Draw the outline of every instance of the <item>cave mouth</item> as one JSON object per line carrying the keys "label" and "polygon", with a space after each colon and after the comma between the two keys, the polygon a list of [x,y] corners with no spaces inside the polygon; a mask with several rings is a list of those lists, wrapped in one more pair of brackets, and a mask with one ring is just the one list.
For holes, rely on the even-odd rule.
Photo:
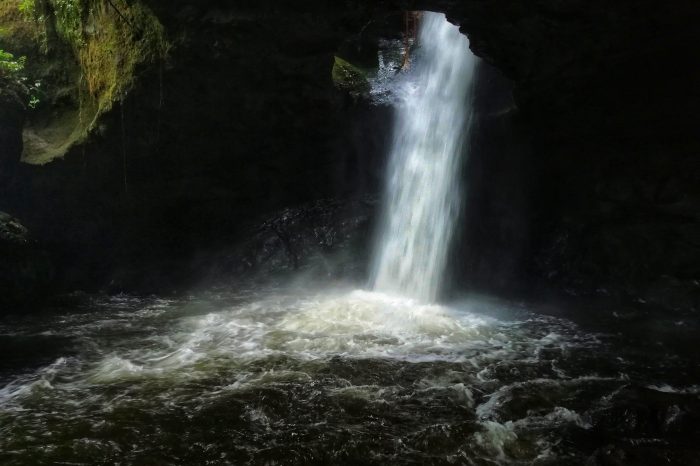
{"label": "cave mouth", "polygon": [[[686,262],[678,261],[686,276],[664,274],[659,286],[631,302],[614,300],[596,280],[606,272],[636,278],[648,270],[637,262],[617,270],[613,258],[627,247],[618,234],[643,251],[664,223],[646,223],[657,217],[687,226],[689,215],[681,183],[670,175],[655,189],[602,176],[592,188],[569,174],[586,166],[586,175],[605,175],[616,159],[599,166],[568,164],[555,151],[534,158],[529,118],[548,128],[545,148],[557,146],[556,122],[515,107],[511,84],[485,63],[475,68],[461,36],[439,16],[444,33],[459,46],[441,43],[438,51],[417,40],[427,19],[413,12],[387,15],[335,49],[331,78],[326,74],[334,44],[304,54],[309,31],[317,18],[287,7],[251,20],[250,11],[204,11],[192,5],[175,13],[197,51],[168,83],[160,75],[107,116],[103,145],[92,139],[103,158],[76,157],[35,169],[18,197],[28,212],[33,190],[45,190],[41,211],[68,271],[111,277],[101,292],[65,294],[44,306],[26,298],[37,311],[0,314],[0,448],[0,462],[11,464],[565,464],[695,464],[699,381],[696,350],[697,315],[678,290],[693,276]],[[0,212],[0,246],[12,245],[10,257],[24,280],[50,277],[52,268],[20,222]],[[378,202],[375,189],[334,191],[331,173],[366,170],[359,153],[383,153],[369,164],[386,192]],[[570,294],[515,293],[514,281],[527,288],[536,272],[560,283]],[[192,268],[201,286],[168,288],[153,295],[164,275]],[[629,210],[638,187],[655,206],[641,205],[639,216],[605,217],[619,207]],[[61,192],[81,228],[67,228],[59,212],[65,205],[50,195]],[[567,203],[555,195],[576,182],[583,193]],[[668,313],[647,305],[669,297],[674,304]],[[581,150],[583,161],[595,158],[563,136],[566,151]],[[171,139],[158,152],[136,151],[163,139]],[[87,250],[96,256],[87,268],[75,258]],[[150,280],[156,285],[139,294],[129,285]],[[329,124],[327,109],[343,108],[342,118]],[[381,121],[382,141],[366,129]],[[167,91],[182,90],[184,98],[168,102]],[[584,298],[570,296],[592,288],[601,293]],[[255,62],[259,75],[234,65]],[[247,37],[254,46],[235,48],[235,40]],[[363,177],[354,174],[346,184],[356,189]],[[186,115],[187,125],[171,117],[179,111]],[[200,54],[216,35],[210,56]],[[291,34],[269,34],[291,24]],[[616,282],[627,293],[631,281]],[[303,109],[318,113],[307,121]],[[328,138],[338,127],[346,134]],[[342,149],[322,152],[335,143]]]}
{"label": "cave mouth", "polygon": [[[231,461],[287,461],[291,450],[299,453],[299,460],[360,461],[370,451],[379,462],[398,455],[404,461],[424,462],[438,453],[446,458],[468,456],[485,462],[518,452],[531,461],[550,454],[560,440],[548,440],[563,425],[588,430],[589,420],[564,399],[583,390],[587,403],[595,403],[597,391],[620,387],[623,382],[612,369],[607,374],[577,373],[568,359],[570,352],[596,354],[596,339],[565,319],[535,320],[531,309],[514,309],[510,303],[473,299],[447,305],[434,304],[444,278],[446,260],[460,210],[459,166],[468,149],[476,58],[469,52],[467,39],[441,14],[423,13],[416,33],[421,48],[412,59],[401,57],[405,75],[393,86],[376,84],[401,96],[380,100],[396,104],[394,145],[386,176],[386,192],[376,242],[371,291],[348,290],[346,284],[320,286],[313,277],[279,289],[258,285],[245,292],[227,291],[213,298],[167,299],[115,296],[79,303],[89,312],[62,314],[29,325],[34,338],[45,338],[46,357],[73,344],[74,352],[20,377],[10,378],[0,400],[10,421],[3,430],[4,449],[31,461],[83,461],[97,454],[106,461],[125,454],[120,445],[130,444],[127,462],[144,460],[142,454],[156,443],[165,457],[211,455]],[[519,384],[483,375],[502,370],[514,374],[533,364],[538,377],[526,382],[534,394],[523,406],[502,407],[518,396]],[[205,433],[204,440],[183,445],[172,433],[184,428]],[[553,387],[565,393],[552,404],[540,402]],[[94,439],[85,444],[77,433],[88,425]],[[50,427],[29,413],[53,413]],[[548,346],[558,347],[546,359],[539,353]],[[18,341],[23,336],[10,326],[11,339]],[[223,418],[228,420],[223,430],[211,428]],[[518,416],[518,421],[501,422],[503,416]],[[35,325],[47,325],[52,331],[48,335]],[[52,441],[58,433],[71,441]],[[173,407],[182,414],[170,420]],[[26,431],[32,432],[33,441],[26,442]],[[51,447],[34,449],[34,442]]]}

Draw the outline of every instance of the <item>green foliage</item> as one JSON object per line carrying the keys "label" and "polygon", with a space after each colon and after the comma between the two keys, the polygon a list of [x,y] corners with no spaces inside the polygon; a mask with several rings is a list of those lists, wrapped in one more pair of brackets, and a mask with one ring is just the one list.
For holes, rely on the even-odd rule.
{"label": "green foliage", "polygon": [[332,78],[336,87],[345,91],[356,97],[369,91],[370,85],[368,79],[368,72],[337,56],[336,55],[334,66],[332,72]]}
{"label": "green foliage", "polygon": [[19,11],[27,18],[34,18],[36,14],[36,5],[35,0],[21,0],[19,7]]}
{"label": "green foliage", "polygon": [[19,80],[21,79],[21,73],[25,66],[26,61],[26,57],[15,58],[13,54],[0,49],[0,77],[9,78],[13,78]]}
{"label": "green foliage", "polygon": [[53,9],[56,20],[56,30],[63,39],[75,47],[80,47],[83,43],[83,17],[84,9],[82,0],[48,0]]}
{"label": "green foliage", "polygon": [[97,101],[99,111],[108,110],[114,101],[118,100],[131,86],[140,65],[152,63],[164,57],[167,50],[167,43],[162,25],[149,9],[138,3],[131,3],[124,0],[114,0],[109,4],[98,2],[92,2],[86,20],[88,26],[82,43],[77,49],[77,56],[89,95]]}
{"label": "green foliage", "polygon": [[33,110],[37,108],[41,102],[40,98],[43,94],[41,87],[41,81],[36,81],[28,86],[29,92],[29,98],[28,107]]}
{"label": "green foliage", "polygon": [[46,31],[44,18],[41,13],[41,6],[45,0],[0,0],[0,46],[6,50],[20,51],[32,58],[32,63],[35,63],[33,52],[35,45],[42,45],[46,40]]}
{"label": "green foliage", "polygon": [[[0,0],[0,47],[30,57],[25,68],[25,59],[18,59],[3,52],[0,58],[0,77],[12,75],[9,79],[27,91],[29,108],[42,107],[51,112],[50,123],[46,128],[33,128],[43,142],[39,145],[25,144],[25,159],[37,163],[45,163],[63,155],[70,147],[85,140],[101,115],[110,110],[115,102],[124,97],[134,84],[138,73],[166,57],[169,46],[164,29],[159,20],[141,0]],[[52,108],[51,102],[62,101],[60,109]]]}
{"label": "green foliage", "polygon": [[29,100],[28,104],[29,108],[33,109],[37,107],[41,101],[39,97],[41,93],[41,81],[36,81],[30,84],[27,83],[28,79],[24,73],[26,62],[26,57],[15,58],[13,54],[0,49],[0,78],[8,79],[12,82],[26,86],[29,92]]}

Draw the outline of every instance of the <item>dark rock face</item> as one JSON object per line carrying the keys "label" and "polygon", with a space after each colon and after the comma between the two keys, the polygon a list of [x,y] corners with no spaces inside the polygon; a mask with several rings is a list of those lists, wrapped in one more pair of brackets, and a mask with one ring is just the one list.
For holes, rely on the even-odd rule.
{"label": "dark rock face", "polygon": [[220,2],[149,2],[175,43],[168,62],[147,72],[126,99],[110,114],[105,116],[91,141],[46,166],[23,166],[13,194],[0,203],[20,213],[38,237],[49,238],[67,288],[92,288],[113,282],[117,288],[139,286],[148,289],[186,287],[191,277],[191,265],[212,251],[227,249],[255,224],[261,214],[317,199],[341,195],[347,197],[361,196],[359,176],[345,174],[357,170],[357,158],[372,158],[372,153],[359,154],[356,137],[343,129],[352,127],[347,113],[356,111],[332,85],[333,54],[344,38],[360,28],[367,9],[358,3],[339,10],[321,1],[303,8],[276,2],[247,2],[225,5]]}
{"label": "dark rock face", "polygon": [[[407,2],[414,7],[443,10],[470,38],[473,51],[502,70],[513,82],[516,111],[486,121],[486,146],[476,164],[480,177],[504,188],[502,193],[482,182],[474,204],[483,231],[470,234],[473,248],[472,280],[485,275],[473,272],[487,263],[487,287],[531,287],[540,280],[573,293],[601,293],[632,297],[669,308],[698,307],[697,288],[700,276],[700,166],[695,155],[700,148],[696,133],[699,94],[695,82],[700,73],[697,44],[700,6],[687,0],[670,5],[653,0],[634,3],[544,1],[526,4],[509,0],[461,2],[439,1]],[[499,132],[501,136],[526,135],[527,151],[512,147],[524,138],[505,146],[492,135]]]}
{"label": "dark rock face", "polygon": [[39,249],[36,244],[31,238],[27,229],[16,219],[5,213],[0,212],[0,313],[8,312],[45,298],[51,290],[50,286],[53,274],[53,270],[47,255]]}
{"label": "dark rock face", "polygon": [[[232,242],[244,241],[262,213],[329,197],[359,198],[376,192],[389,132],[389,111],[356,104],[332,87],[333,54],[349,42],[364,43],[368,24],[404,9],[442,10],[470,37],[472,49],[511,80],[498,86],[498,92],[513,94],[515,99],[485,108],[480,124],[480,149],[468,163],[469,217],[454,259],[459,279],[454,287],[499,288],[554,286],[576,293],[621,294],[672,308],[697,307],[700,255],[699,236],[700,167],[697,162],[697,78],[700,68],[697,27],[700,8],[691,0],[667,4],[658,0],[623,2],[472,0],[306,2],[302,5],[285,2],[147,1],[175,43],[169,62],[145,72],[131,94],[112,113],[104,117],[93,140],[45,167],[21,166],[12,192],[0,200],[0,206],[19,214],[38,237],[48,239],[68,288],[87,287],[114,282],[126,288],[145,283],[147,288],[187,283],[201,257],[229,250]],[[16,142],[17,125],[6,127]]]}
{"label": "dark rock face", "polygon": [[0,223],[0,237],[8,247],[12,245],[19,247],[25,246],[30,243],[29,236],[29,232],[18,220],[3,212],[0,212],[0,219],[3,223]]}
{"label": "dark rock face", "polygon": [[26,110],[24,90],[20,86],[0,78],[0,194],[10,181],[20,160],[23,148],[22,131],[26,114]]}
{"label": "dark rock face", "polygon": [[248,239],[237,246],[235,250],[218,258],[213,258],[213,263],[219,263],[210,274],[214,276],[237,276],[242,277],[278,275],[287,272],[303,272],[321,279],[364,278],[371,248],[372,227],[376,201],[368,199],[355,201],[339,200],[322,200],[296,207],[285,209],[272,215],[254,228],[246,235]]}

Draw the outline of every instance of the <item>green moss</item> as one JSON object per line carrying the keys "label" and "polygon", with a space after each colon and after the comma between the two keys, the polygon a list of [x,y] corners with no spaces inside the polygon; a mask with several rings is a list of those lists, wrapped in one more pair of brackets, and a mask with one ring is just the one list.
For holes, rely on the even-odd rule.
{"label": "green moss", "polygon": [[0,0],[0,47],[15,53],[23,53],[28,49],[33,48],[37,40],[43,32],[43,25],[37,23],[35,19],[35,8],[33,0]]}
{"label": "green moss", "polygon": [[334,66],[332,72],[332,78],[336,87],[348,92],[354,96],[358,96],[367,92],[371,89],[368,79],[368,72],[337,56],[336,55]]}
{"label": "green moss", "polygon": [[36,13],[36,4],[35,0],[21,0],[18,6],[19,11],[27,18],[31,19],[35,17]]}
{"label": "green moss", "polygon": [[122,0],[112,0],[118,11],[103,2],[92,2],[86,21],[85,31],[80,42],[74,42],[77,55],[88,95],[97,101],[99,113],[110,109],[113,103],[124,95],[133,84],[139,66],[157,61],[165,56],[168,46],[162,26],[154,15],[144,6],[138,3],[129,4]]}
{"label": "green moss", "polygon": [[[46,94],[44,116],[40,112],[32,119],[38,123],[25,132],[24,162],[42,164],[64,155],[71,147],[84,141],[96,124],[98,119],[129,92],[135,81],[138,73],[150,64],[165,58],[169,47],[162,25],[149,9],[137,0],[0,0],[0,31],[17,37],[13,30],[24,28],[27,32],[20,40],[16,40],[15,48],[23,50],[33,47],[38,59],[31,58],[31,67],[27,67],[29,82],[42,80]],[[73,83],[67,91],[66,82]],[[0,36],[0,49],[4,42]]]}
{"label": "green moss", "polygon": [[162,26],[158,20],[147,7],[138,2],[128,2],[124,0],[114,0],[107,2],[100,0],[47,0],[52,7],[55,20],[55,29],[60,39],[71,46],[80,67],[84,89],[88,97],[94,99],[100,112],[108,110],[114,101],[122,97],[133,83],[139,65],[153,62],[165,56],[168,46]]}
{"label": "green moss", "polygon": [[49,0],[49,3],[53,10],[55,21],[56,31],[63,39],[69,43],[78,45],[82,44],[83,38],[83,17],[85,4],[83,0]]}

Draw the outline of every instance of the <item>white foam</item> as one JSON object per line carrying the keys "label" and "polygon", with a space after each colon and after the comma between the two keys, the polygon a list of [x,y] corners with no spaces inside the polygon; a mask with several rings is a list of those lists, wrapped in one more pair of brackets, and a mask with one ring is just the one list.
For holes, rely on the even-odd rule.
{"label": "white foam", "polygon": [[661,385],[648,385],[647,388],[657,391],[665,393],[686,394],[700,394],[700,386],[696,385],[687,387],[683,387],[679,388],[678,387],[674,387],[668,384],[663,384]]}
{"label": "white foam", "polygon": [[552,411],[543,416],[530,416],[516,421],[516,424],[524,426],[537,426],[550,427],[558,425],[573,424],[585,429],[590,429],[592,426],[590,422],[575,411],[567,408],[558,406]]}
{"label": "white foam", "polygon": [[486,421],[482,423],[484,430],[474,434],[475,442],[490,451],[500,459],[504,459],[506,456],[505,447],[516,441],[518,437],[514,429],[514,423],[510,421],[503,424],[492,421]]}
{"label": "white foam", "polygon": [[386,358],[413,361],[463,361],[465,349],[483,344],[495,321],[444,306],[420,304],[413,300],[377,293],[358,290],[350,293],[312,295],[306,298],[275,296],[209,314],[182,318],[166,332],[149,337],[146,347],[127,347],[106,354],[89,365],[83,377],[91,383],[110,383],[115,381],[148,377],[194,378],[206,375],[211,368],[221,365],[236,365],[278,354],[304,360],[325,359],[336,356],[352,358]]}
{"label": "white foam", "polygon": [[35,374],[20,377],[11,382],[0,389],[0,404],[4,404],[18,398],[29,396],[37,392],[51,390],[55,389],[53,383],[57,374],[72,362],[67,358],[61,357],[49,365],[41,369]]}

